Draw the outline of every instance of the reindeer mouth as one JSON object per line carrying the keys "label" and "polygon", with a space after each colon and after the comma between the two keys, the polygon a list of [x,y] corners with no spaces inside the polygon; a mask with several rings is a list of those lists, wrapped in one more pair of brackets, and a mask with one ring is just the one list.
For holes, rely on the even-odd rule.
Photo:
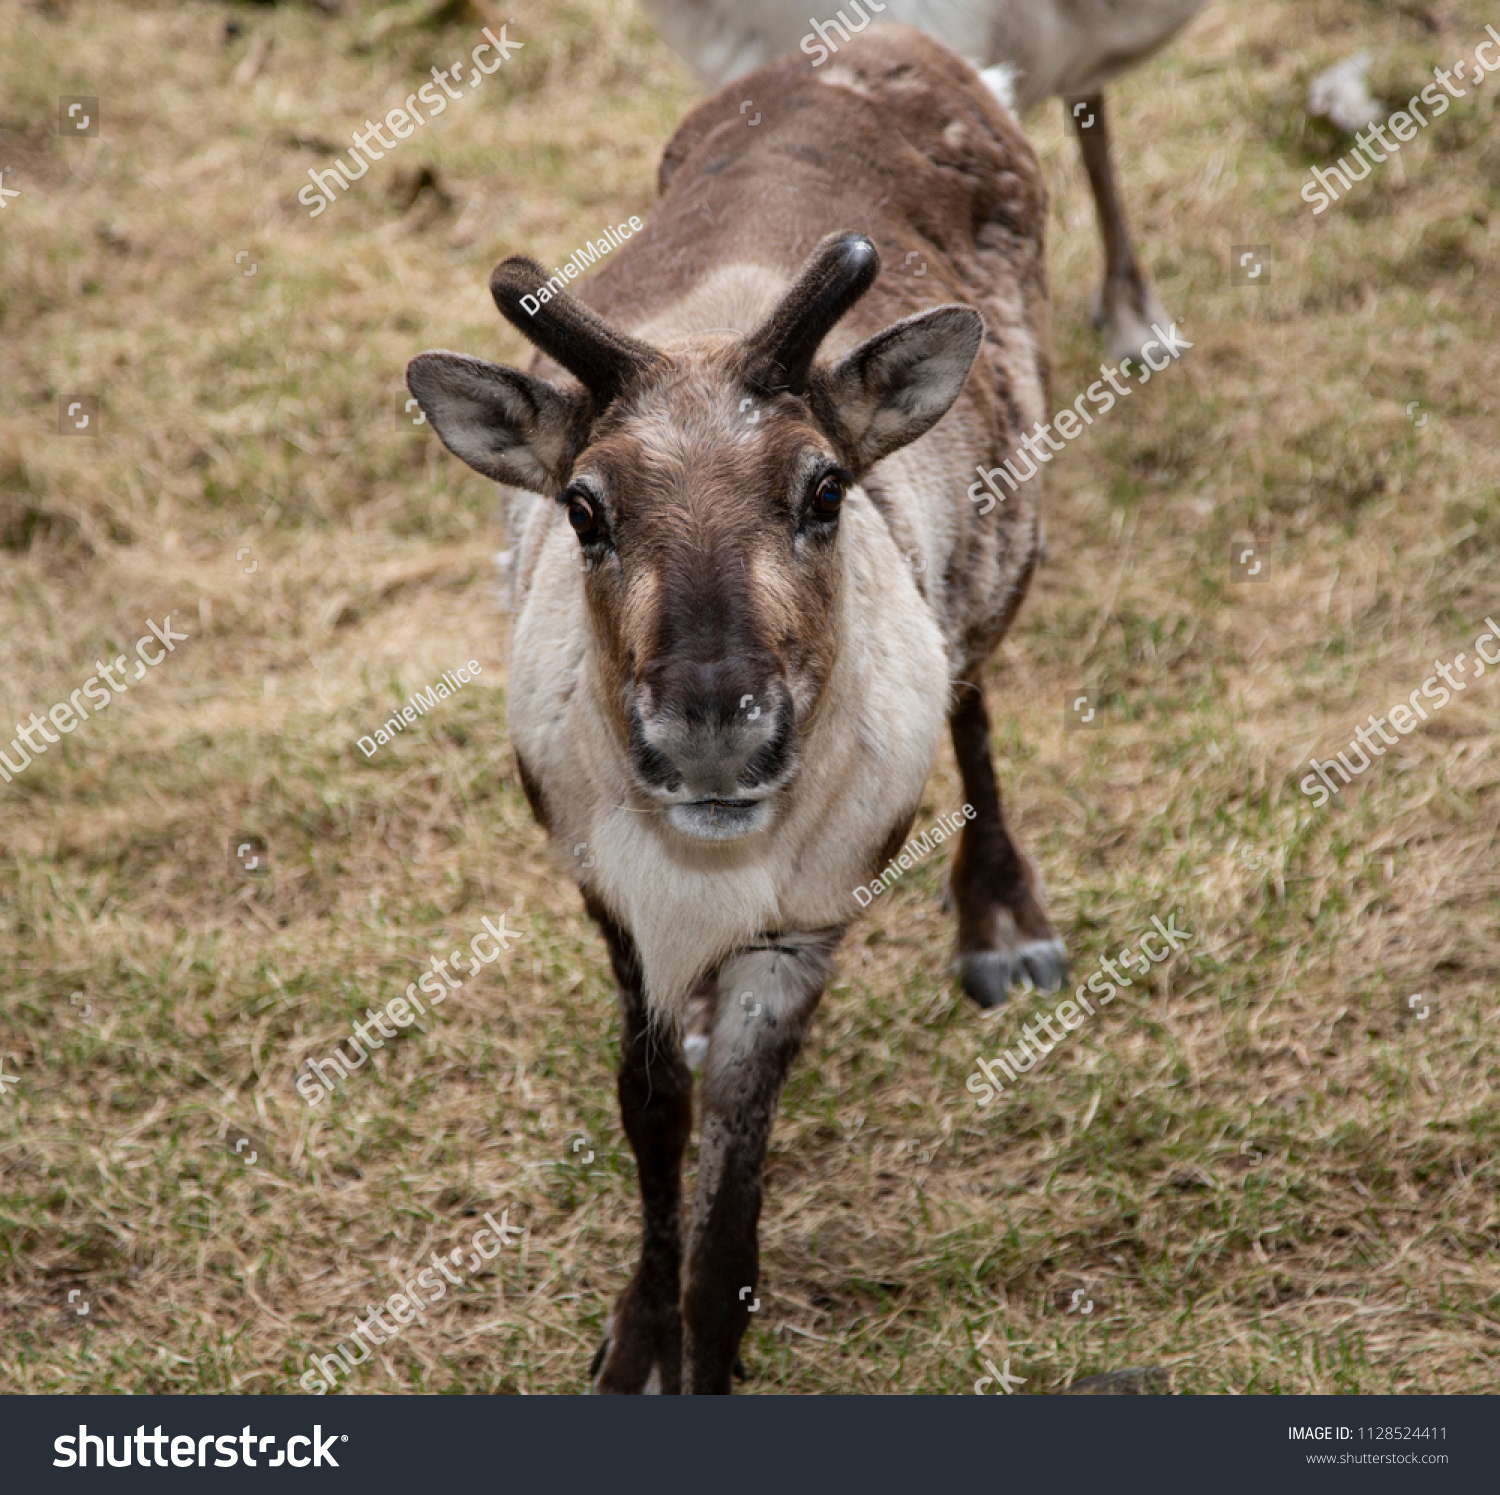
{"label": "reindeer mouth", "polygon": [[695,840],[722,841],[737,839],[763,829],[771,819],[771,807],[767,799],[735,798],[706,798],[667,806],[666,817],[672,828],[681,834]]}
{"label": "reindeer mouth", "polygon": [[[797,736],[790,694],[777,678],[751,694],[733,686],[728,691],[681,690],[669,707],[659,709],[649,690],[640,689],[631,705],[630,757],[638,791],[649,801],[655,801],[668,826],[688,841],[733,841],[765,830],[776,820],[782,792],[796,775]],[[742,705],[758,701],[752,717]],[[741,709],[734,710],[735,699],[742,698]]]}

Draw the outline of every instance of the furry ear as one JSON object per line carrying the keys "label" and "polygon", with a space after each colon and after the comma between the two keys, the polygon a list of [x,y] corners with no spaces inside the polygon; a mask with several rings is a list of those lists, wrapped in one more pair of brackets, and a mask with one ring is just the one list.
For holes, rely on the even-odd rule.
{"label": "furry ear", "polygon": [[855,348],[831,368],[814,370],[810,398],[816,416],[845,451],[845,460],[856,475],[862,474],[881,459],[923,435],[947,413],[963,387],[983,337],[983,319],[971,308],[951,304],[906,318]]}
{"label": "furry ear", "polygon": [[527,490],[554,496],[562,489],[578,452],[585,445],[590,424],[589,396],[580,392],[568,393],[537,376],[457,353],[434,351],[421,354],[409,363],[405,382],[447,448],[484,476]]}

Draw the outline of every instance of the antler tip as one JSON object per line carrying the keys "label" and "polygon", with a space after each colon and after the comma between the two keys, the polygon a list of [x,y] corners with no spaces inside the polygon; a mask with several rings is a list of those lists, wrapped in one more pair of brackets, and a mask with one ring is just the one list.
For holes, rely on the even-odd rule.
{"label": "antler tip", "polygon": [[862,233],[846,232],[838,237],[834,246],[839,252],[845,270],[852,275],[863,272],[868,268],[873,273],[878,273],[880,262],[879,254],[872,240]]}

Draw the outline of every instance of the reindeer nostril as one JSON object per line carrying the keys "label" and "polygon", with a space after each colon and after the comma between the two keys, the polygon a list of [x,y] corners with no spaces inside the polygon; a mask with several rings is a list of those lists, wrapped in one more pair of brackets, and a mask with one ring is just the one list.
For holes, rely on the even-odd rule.
{"label": "reindeer nostril", "polygon": [[777,673],[744,660],[695,660],[678,657],[664,660],[652,680],[637,692],[631,711],[631,754],[639,783],[651,793],[695,804],[712,805],[731,813],[746,813],[787,779],[795,758],[796,729],[785,684]]}

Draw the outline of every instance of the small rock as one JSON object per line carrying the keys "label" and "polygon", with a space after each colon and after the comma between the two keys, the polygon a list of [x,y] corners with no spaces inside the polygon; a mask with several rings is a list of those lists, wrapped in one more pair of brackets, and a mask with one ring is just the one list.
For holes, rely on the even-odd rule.
{"label": "small rock", "polygon": [[1309,88],[1308,108],[1311,114],[1327,119],[1346,134],[1353,135],[1383,118],[1385,109],[1368,91],[1366,80],[1373,53],[1362,51],[1336,64],[1314,78]]}

